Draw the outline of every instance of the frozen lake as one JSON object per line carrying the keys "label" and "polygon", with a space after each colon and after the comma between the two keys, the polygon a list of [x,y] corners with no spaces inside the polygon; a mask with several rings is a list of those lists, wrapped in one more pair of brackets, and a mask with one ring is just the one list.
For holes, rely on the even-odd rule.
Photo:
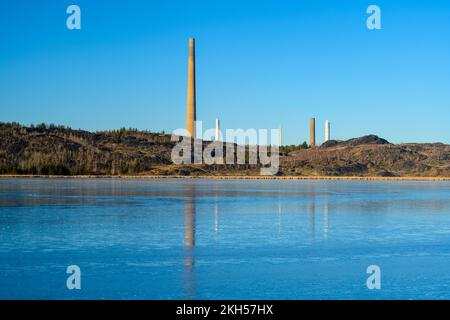
{"label": "frozen lake", "polygon": [[[0,179],[0,299],[301,299],[450,299],[450,182],[372,181],[307,181],[164,179],[21,179]],[[66,286],[66,267],[77,264],[81,270],[81,290],[68,290]],[[381,270],[381,290],[369,290],[366,285],[368,265],[378,265]]]}

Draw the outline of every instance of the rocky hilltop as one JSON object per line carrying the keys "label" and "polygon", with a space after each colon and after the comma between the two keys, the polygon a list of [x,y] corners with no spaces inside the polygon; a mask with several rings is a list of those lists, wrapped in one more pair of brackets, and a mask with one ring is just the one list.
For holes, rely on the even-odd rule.
{"label": "rocky hilltop", "polygon": [[[258,166],[244,165],[173,165],[170,157],[172,148],[175,144],[167,134],[141,131],[134,129],[123,129],[111,131],[92,132],[51,125],[43,125],[27,127],[14,123],[0,123],[0,174],[69,175],[180,175],[188,176],[207,175],[259,175]],[[438,143],[422,144],[392,144],[385,140],[374,135],[370,135],[345,141],[330,140],[319,147],[311,148],[300,146],[289,152],[282,152],[279,175],[292,176],[342,176],[425,177],[450,177],[450,145]]]}
{"label": "rocky hilltop", "polygon": [[320,175],[327,176],[368,176],[403,177],[407,176],[424,177],[450,177],[450,145],[438,143],[420,144],[391,144],[386,140],[374,135],[369,135],[345,141],[330,141],[317,148],[291,152],[287,157],[283,157],[281,162],[284,174]]}

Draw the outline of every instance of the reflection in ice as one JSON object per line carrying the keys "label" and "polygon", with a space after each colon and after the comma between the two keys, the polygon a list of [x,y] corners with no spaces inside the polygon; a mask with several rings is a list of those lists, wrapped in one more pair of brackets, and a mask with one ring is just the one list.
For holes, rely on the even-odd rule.
{"label": "reflection in ice", "polygon": [[[112,299],[131,298],[161,299],[256,298],[266,299],[343,298],[449,298],[450,284],[447,267],[450,263],[450,182],[304,181],[282,181],[159,179],[0,179],[0,298],[108,298]],[[84,280],[83,290],[75,294],[65,289],[65,267],[74,263],[81,267]],[[367,290],[364,285],[369,264],[378,264],[383,270],[383,289],[377,292]]]}

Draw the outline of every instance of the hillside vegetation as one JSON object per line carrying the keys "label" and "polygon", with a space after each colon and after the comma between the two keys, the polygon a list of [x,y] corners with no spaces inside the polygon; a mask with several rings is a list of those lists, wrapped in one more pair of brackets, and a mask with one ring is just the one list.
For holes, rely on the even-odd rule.
{"label": "hillside vegetation", "polygon": [[[170,141],[170,136],[163,133],[155,133],[133,129],[123,129],[112,131],[92,132],[51,125],[43,125],[27,127],[14,123],[0,123],[0,174],[71,175],[259,175],[259,166],[252,165],[173,165],[170,157],[172,148],[175,143]],[[280,169],[279,175],[306,176],[394,176],[450,177],[450,146],[441,143],[419,144],[392,144],[385,140],[374,135],[370,135],[345,141],[329,141],[320,147],[308,148],[304,145],[281,148]]]}

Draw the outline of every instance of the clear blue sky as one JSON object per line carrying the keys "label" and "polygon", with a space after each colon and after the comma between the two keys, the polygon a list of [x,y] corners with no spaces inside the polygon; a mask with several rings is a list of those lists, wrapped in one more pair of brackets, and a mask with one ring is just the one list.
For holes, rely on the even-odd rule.
{"label": "clear blue sky", "polygon": [[[215,116],[220,118],[224,128],[274,128],[283,125],[284,143],[300,143],[308,138],[309,116],[317,116],[318,142],[323,141],[323,121],[330,119],[332,127],[332,138],[343,139],[373,133],[395,142],[450,142],[450,0],[369,1],[343,0],[281,1],[210,0],[200,1],[51,0],[2,0],[0,4],[0,121],[15,121],[26,124],[43,122],[61,124],[89,130],[113,129],[124,126],[169,132],[185,125],[188,36],[196,37],[197,69],[197,117],[208,127],[214,127]],[[66,27],[66,7],[71,4],[80,5],[82,12],[82,30],[69,31]],[[366,7],[371,4],[380,5],[382,12],[382,30],[369,31],[366,27]]]}

